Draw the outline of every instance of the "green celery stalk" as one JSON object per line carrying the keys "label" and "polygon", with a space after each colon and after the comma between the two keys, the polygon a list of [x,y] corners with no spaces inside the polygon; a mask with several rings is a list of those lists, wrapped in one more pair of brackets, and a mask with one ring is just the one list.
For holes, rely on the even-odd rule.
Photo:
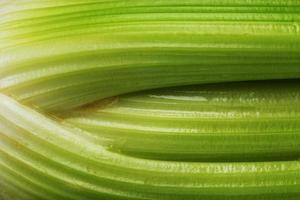
{"label": "green celery stalk", "polygon": [[177,0],[166,1],[162,0],[135,0],[123,1],[117,0],[101,1],[31,1],[25,3],[8,3],[1,6],[5,12],[0,13],[0,91],[30,105],[35,105],[51,112],[67,112],[75,108],[99,99],[130,92],[154,88],[205,83],[265,79],[300,78],[300,61],[299,2],[291,0],[287,1],[269,0],[263,2],[256,0],[219,0],[207,1],[190,0],[182,2]]}
{"label": "green celery stalk", "polygon": [[211,163],[166,161],[150,160],[123,155],[109,151],[110,141],[104,138],[100,139],[89,133],[51,119],[27,107],[4,95],[0,95],[0,139],[0,161],[1,177],[9,183],[21,188],[20,193],[30,194],[38,199],[144,199],[225,199],[290,199],[296,199],[299,195],[300,161],[254,162],[233,162],[223,163],[219,162]]}
{"label": "green celery stalk", "polygon": [[220,84],[174,88],[132,94],[118,97],[109,102],[104,102],[77,110],[65,117],[65,121],[92,133],[97,137],[103,137],[113,140],[110,150],[140,157],[164,160],[215,161],[244,161],[291,160],[299,158],[300,150],[300,84],[298,80],[286,81],[273,81],[253,82]]}
{"label": "green celery stalk", "polygon": [[[300,144],[299,140],[300,92],[299,84],[300,74],[300,1],[292,0],[151,0],[43,0],[9,1],[0,1],[0,199],[9,200],[109,200],[113,199],[132,200],[195,200],[298,200],[300,195]],[[270,80],[285,79],[281,81],[257,82],[246,81]],[[172,86],[187,86],[163,89]],[[186,85],[203,84],[198,86]]]}

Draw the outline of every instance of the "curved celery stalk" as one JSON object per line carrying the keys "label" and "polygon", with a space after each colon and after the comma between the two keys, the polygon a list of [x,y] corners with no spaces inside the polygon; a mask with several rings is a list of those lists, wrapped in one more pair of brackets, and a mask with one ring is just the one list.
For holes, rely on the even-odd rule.
{"label": "curved celery stalk", "polygon": [[299,3],[295,1],[225,0],[204,1],[192,0],[182,2],[177,0],[166,1],[162,0],[135,0],[123,1],[112,1],[57,1],[41,3],[37,1],[30,1],[26,3],[8,3],[1,6],[4,11],[0,16],[0,91],[30,105],[35,105],[52,112],[67,112],[76,107],[107,97],[140,90],[170,86],[229,81],[268,79],[300,78],[300,60]]}
{"label": "curved celery stalk", "polygon": [[296,199],[299,195],[300,181],[300,161],[295,161],[234,163],[202,163],[167,161],[161,161],[135,158],[109,151],[110,141],[79,130],[66,124],[62,124],[46,117],[20,104],[4,95],[0,95],[0,163],[1,175],[11,184],[22,188],[19,195],[29,194],[40,199],[126,199],[215,199],[224,199],[224,193],[228,199]]}
{"label": "curved celery stalk", "polygon": [[165,160],[218,161],[239,161],[280,160],[299,159],[300,150],[300,81],[274,81],[272,82],[253,82],[209,85],[166,89],[121,96],[103,108],[103,102],[98,109],[96,105],[90,110],[83,109],[68,117],[66,121],[76,126],[93,133],[97,137],[105,137],[115,141],[112,150],[132,155]]}

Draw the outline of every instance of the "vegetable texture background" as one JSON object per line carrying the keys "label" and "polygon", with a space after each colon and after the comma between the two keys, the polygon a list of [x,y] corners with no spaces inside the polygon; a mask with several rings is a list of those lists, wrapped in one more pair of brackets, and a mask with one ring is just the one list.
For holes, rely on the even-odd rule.
{"label": "vegetable texture background", "polygon": [[9,200],[48,200],[133,199],[174,200],[178,199],[225,200],[298,200],[300,196],[300,73],[300,0],[185,0],[69,0],[5,0],[0,2],[0,199]]}

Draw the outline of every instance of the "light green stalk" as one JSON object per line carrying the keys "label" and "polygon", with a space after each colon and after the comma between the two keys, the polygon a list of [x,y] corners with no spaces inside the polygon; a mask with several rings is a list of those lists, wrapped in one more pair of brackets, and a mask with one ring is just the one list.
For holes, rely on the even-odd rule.
{"label": "light green stalk", "polygon": [[1,133],[0,148],[0,160],[1,176],[11,184],[21,187],[23,191],[41,199],[146,199],[225,199],[241,199],[277,199],[281,198],[288,199],[296,199],[299,195],[300,165],[299,161],[233,163],[208,163],[165,161],[149,160],[136,158],[109,151],[109,141],[60,123],[56,122],[1,94],[0,99],[0,120]]}
{"label": "light green stalk", "polygon": [[283,160],[298,159],[300,154],[300,81],[295,81],[272,82],[221,84],[175,88],[145,92],[123,96],[113,99],[111,103],[106,105],[102,102],[98,105],[77,111],[67,118],[67,122],[90,132],[94,133],[95,137],[105,137],[113,140],[111,150],[137,156],[159,159],[170,160],[211,161],[250,161]]}
{"label": "light green stalk", "polygon": [[31,105],[35,105],[52,112],[67,112],[76,107],[107,97],[140,90],[170,86],[229,81],[292,78],[300,78],[300,55],[299,2],[293,1],[221,0],[206,1],[190,0],[186,1],[170,0],[131,0],[127,1],[114,0],[112,1],[30,1],[26,3],[17,2],[4,4],[0,20],[0,91]]}

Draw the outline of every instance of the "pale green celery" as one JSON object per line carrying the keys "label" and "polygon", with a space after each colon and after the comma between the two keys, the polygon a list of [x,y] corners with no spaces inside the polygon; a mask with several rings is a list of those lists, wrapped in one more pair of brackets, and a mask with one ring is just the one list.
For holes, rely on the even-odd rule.
{"label": "pale green celery", "polygon": [[300,81],[280,81],[221,84],[166,89],[128,95],[118,97],[106,106],[101,104],[98,109],[96,105],[91,109],[78,110],[65,120],[70,123],[92,133],[97,137],[104,137],[113,140],[112,150],[132,155],[165,160],[218,161],[238,161],[283,160],[298,159],[300,154]]}
{"label": "pale green celery", "polygon": [[69,111],[82,105],[104,98],[125,93],[147,89],[181,85],[230,81],[267,79],[300,78],[300,55],[299,2],[293,1],[223,0],[203,1],[193,0],[183,1],[173,0],[169,1],[159,0],[135,0],[123,1],[115,0],[113,1],[31,1],[27,3],[7,3],[2,6],[6,11],[0,14],[0,91],[30,105],[35,105],[52,113]]}
{"label": "pale green celery", "polygon": [[[1,128],[0,153],[0,164],[1,174],[11,184],[23,188],[21,193],[32,194],[40,199],[155,199],[224,199],[224,193],[228,199],[296,199],[299,195],[300,181],[300,161],[255,162],[241,163],[237,162],[229,163],[204,163],[148,160],[131,157],[109,151],[109,141],[105,139],[92,135],[48,118],[4,95],[0,95],[0,124]],[[103,140],[108,144],[103,146]]]}

